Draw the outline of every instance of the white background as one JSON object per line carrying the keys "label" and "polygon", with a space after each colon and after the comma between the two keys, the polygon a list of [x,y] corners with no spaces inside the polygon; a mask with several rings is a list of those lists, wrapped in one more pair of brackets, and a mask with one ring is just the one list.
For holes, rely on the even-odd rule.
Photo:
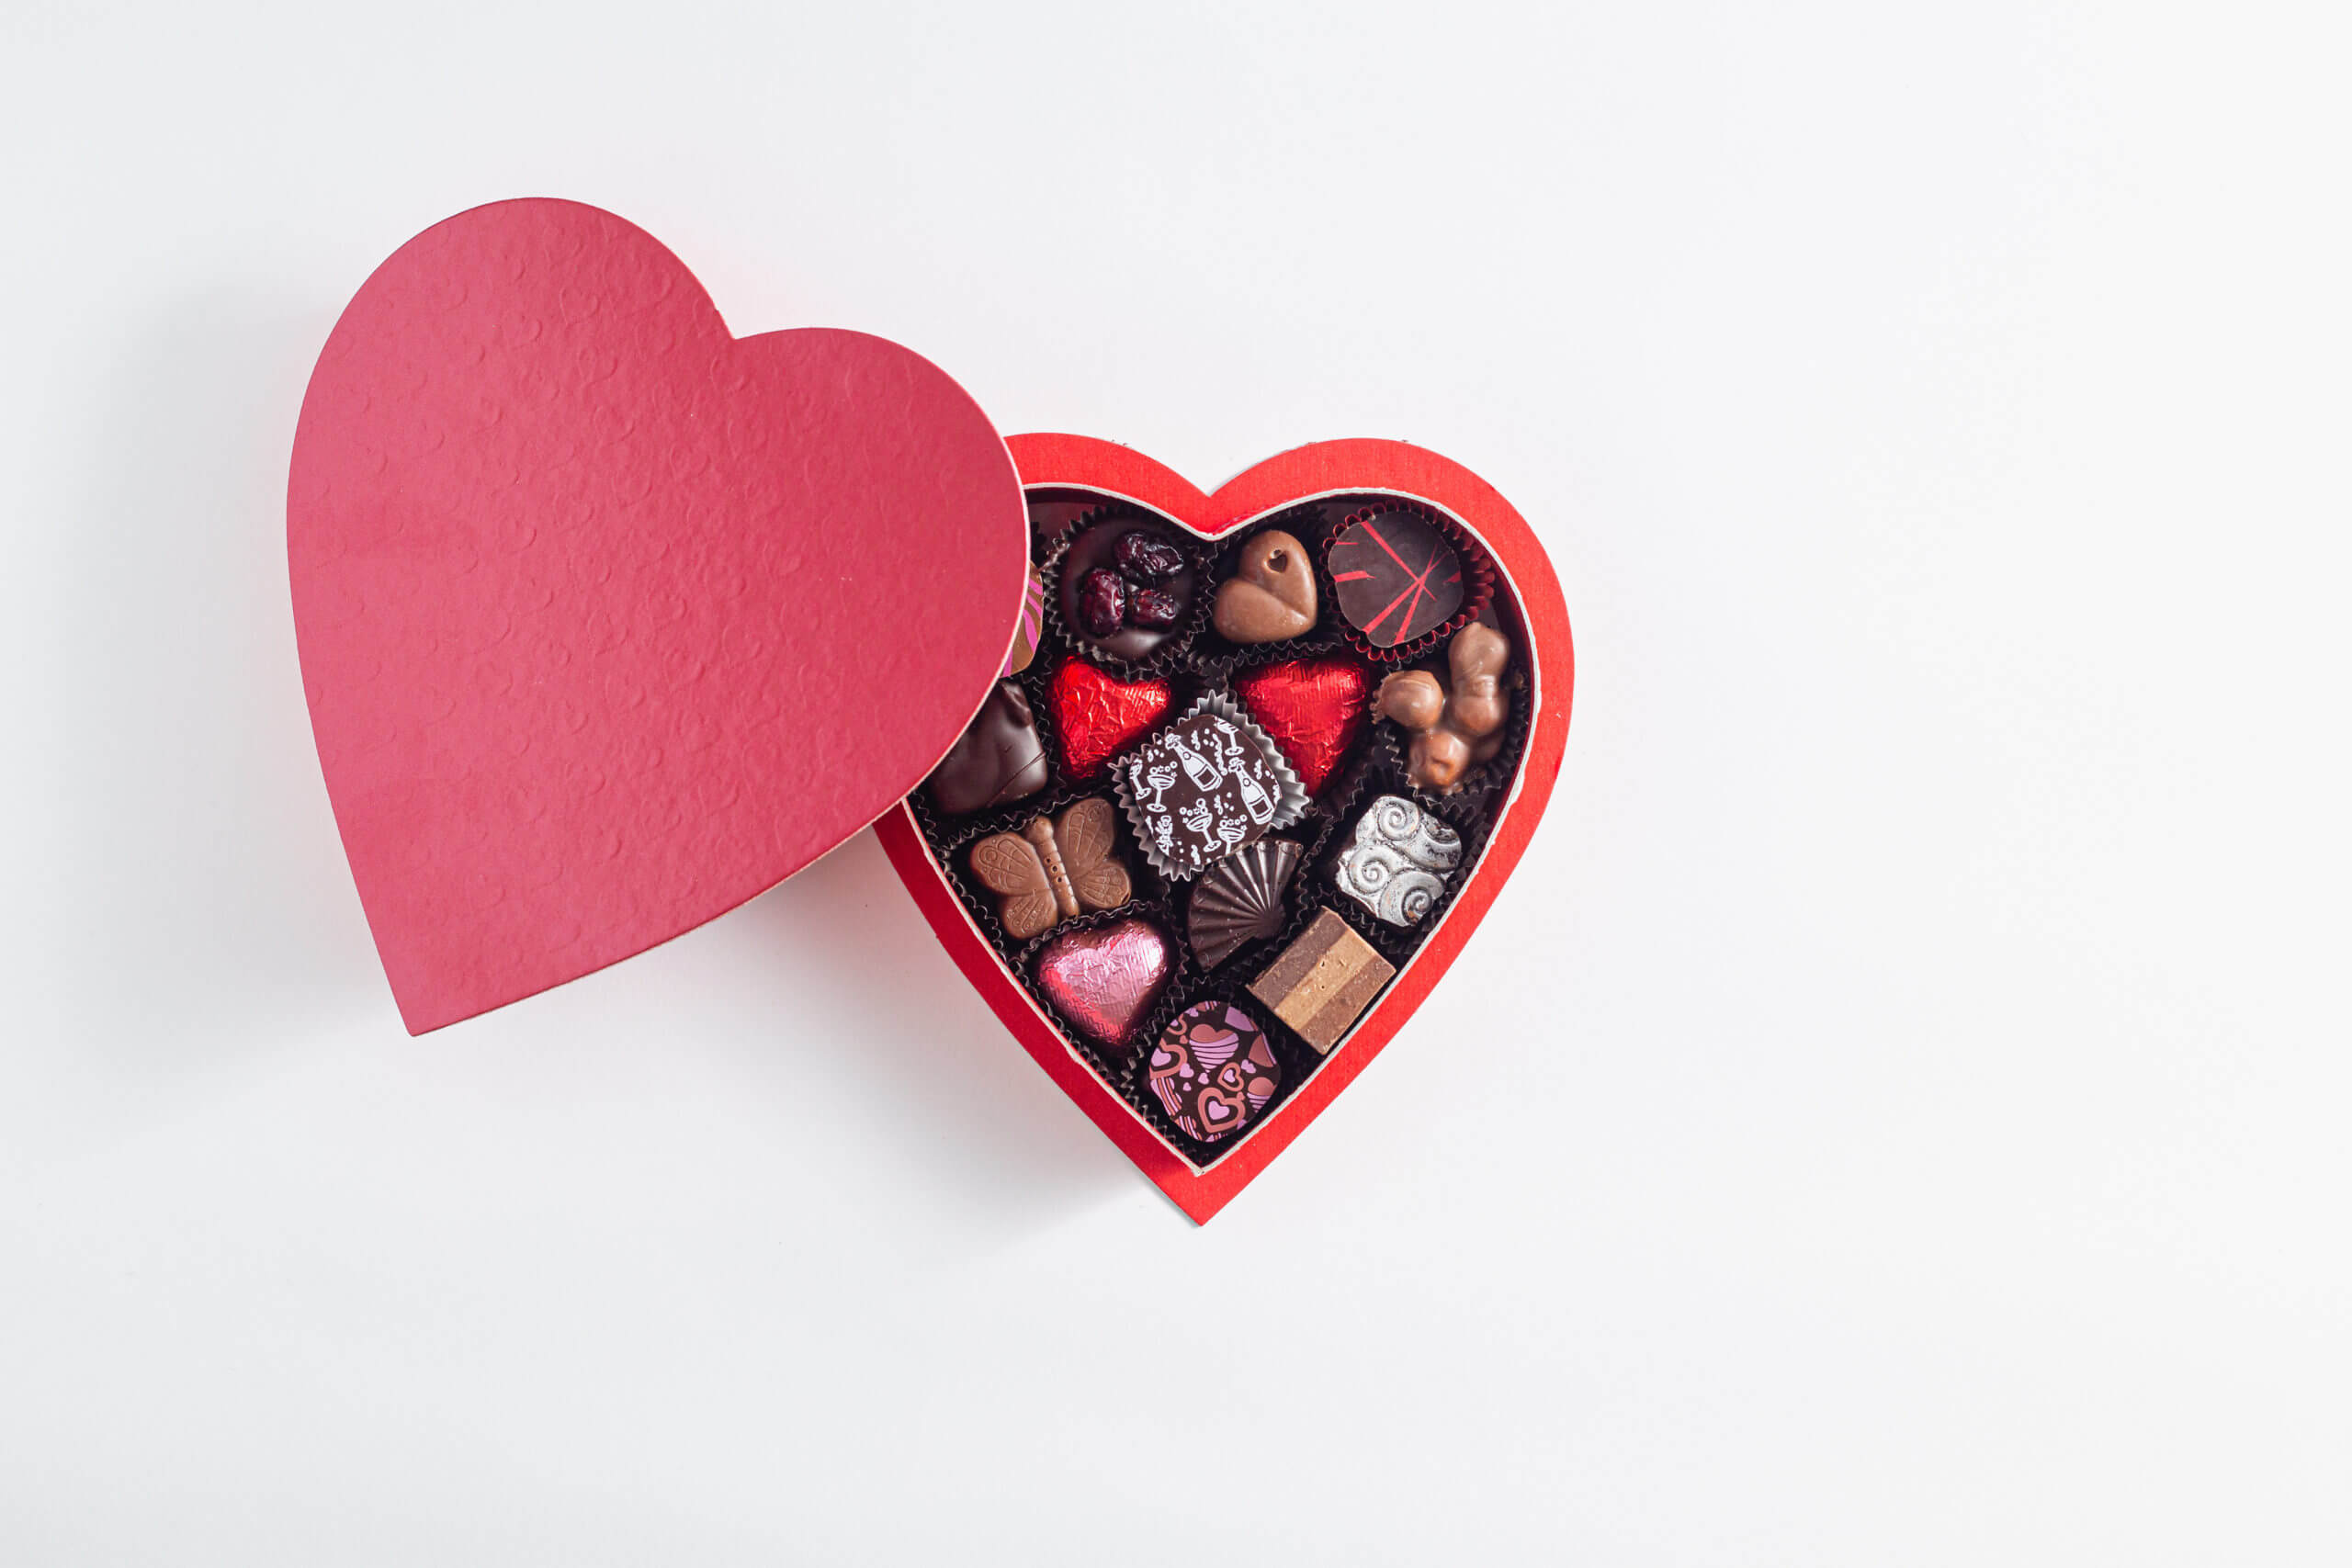
{"label": "white background", "polygon": [[[0,11],[0,1562],[21,1563],[1340,1562],[2298,1564],[2352,1560],[2352,1028],[2346,1028],[2352,113],[2335,6],[1962,4],[1037,7],[145,5],[101,19],[18,0]],[[1433,1002],[1327,1117],[1205,1231],[1166,1204],[1003,1033],[937,948],[870,837],[687,940],[502,1014],[411,1041],[380,979],[311,751],[284,590],[282,483],[304,378],[343,300],[410,233],[478,201],[531,193],[596,201],[652,230],[698,270],[738,333],[818,322],[888,333],[948,367],[1007,430],[1067,428],[1133,442],[1205,483],[1311,437],[1396,435],[1467,461],[1532,518],[1566,583],[1581,663],[1565,776],[1531,854]]]}

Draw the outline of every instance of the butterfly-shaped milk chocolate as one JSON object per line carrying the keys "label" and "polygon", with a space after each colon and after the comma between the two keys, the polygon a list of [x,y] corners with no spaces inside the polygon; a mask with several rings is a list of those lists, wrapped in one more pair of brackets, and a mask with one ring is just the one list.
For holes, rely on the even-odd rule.
{"label": "butterfly-shaped milk chocolate", "polygon": [[1126,868],[1113,854],[1115,818],[1111,801],[1098,797],[1077,802],[1053,819],[1039,816],[1022,833],[1000,832],[978,841],[969,855],[973,874],[1000,898],[1000,920],[1012,939],[1025,941],[1081,912],[1112,908],[1128,900],[1132,887]]}

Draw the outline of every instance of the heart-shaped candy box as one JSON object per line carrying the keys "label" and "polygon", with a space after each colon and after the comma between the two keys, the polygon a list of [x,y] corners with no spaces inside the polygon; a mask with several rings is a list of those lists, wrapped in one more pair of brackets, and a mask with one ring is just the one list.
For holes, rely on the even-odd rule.
{"label": "heart-shaped candy box", "polygon": [[[1048,766],[1035,789],[969,812],[941,810],[937,779],[876,825],[891,859],[944,946],[1034,1058],[1176,1203],[1204,1222],[1251,1180],[1376,1056],[1451,964],[1524,850],[1558,773],[1574,669],[1566,610],[1541,546],[1503,497],[1457,463],[1397,442],[1341,440],[1287,451],[1207,494],[1134,450],[1076,435],[1025,435],[1010,442],[1027,490],[1048,613],[1031,663],[1010,676]],[[974,861],[1033,831],[1066,848],[1052,821],[1089,801],[1125,804],[1151,788],[1151,741],[1204,698],[1228,701],[1297,776],[1307,807],[1183,877],[1167,874],[1133,811],[1117,812],[1110,856],[1129,873],[1123,897],[1105,908],[1085,901],[1041,931],[1006,929],[1003,895]],[[1117,658],[1070,615],[1070,566],[1103,556],[1100,537],[1135,529],[1176,536],[1198,563],[1183,627],[1135,660]],[[1216,610],[1272,536],[1317,563],[1313,624],[1273,620],[1266,641],[1238,642],[1218,631]],[[1450,773],[1438,752],[1452,734],[1457,644],[1509,649],[1498,685],[1505,708],[1483,758]],[[1459,604],[1421,608],[1411,626],[1359,628],[1410,591],[1434,539],[1452,554],[1469,587]],[[1390,522],[1399,559],[1379,573],[1351,558]],[[1410,707],[1393,675],[1426,682],[1440,698],[1436,717]],[[1272,913],[1227,945],[1235,904]],[[1349,588],[1362,581],[1382,591],[1351,607]],[[1431,894],[1425,903],[1404,897],[1417,875]],[[1266,876],[1253,862],[1289,861]],[[1119,1004],[1106,1029],[1103,998]]]}
{"label": "heart-shaped candy box", "polygon": [[1336,442],[1284,453],[1208,496],[1131,450],[1068,435],[1001,439],[968,397],[919,355],[857,333],[807,330],[734,339],[691,274],[650,237],[597,209],[543,199],[475,209],[417,237],[374,273],[335,325],[306,394],[288,482],[288,559],[298,637],[320,758],[357,886],[402,1016],[416,1032],[454,1022],[656,945],[775,884],[871,821],[948,952],[1045,1068],[1187,1213],[1205,1220],[1323,1110],[1426,997],[1524,849],[1562,755],[1572,667],[1565,608],[1540,546],[1502,498],[1460,466],[1395,442]]}

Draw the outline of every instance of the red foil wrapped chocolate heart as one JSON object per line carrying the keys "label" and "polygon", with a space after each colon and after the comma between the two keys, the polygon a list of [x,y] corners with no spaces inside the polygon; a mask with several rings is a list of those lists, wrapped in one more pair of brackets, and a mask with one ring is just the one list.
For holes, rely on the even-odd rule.
{"label": "red foil wrapped chocolate heart", "polygon": [[1321,790],[1365,727],[1372,687],[1370,669],[1356,660],[1345,656],[1268,665],[1234,678],[1233,688],[1245,708],[1276,742],[1310,794]]}
{"label": "red foil wrapped chocolate heart", "polygon": [[1127,919],[1096,929],[1069,932],[1051,942],[1037,959],[1038,988],[1077,1030],[1103,1046],[1123,1050],[1133,1043],[1136,1030],[1170,977],[1174,964],[1169,941],[1158,928],[1141,919]]}
{"label": "red foil wrapped chocolate heart", "polygon": [[1159,721],[1168,713],[1172,690],[1166,681],[1120,682],[1078,658],[1068,659],[1052,675],[1047,693],[1049,708],[1069,775],[1080,779],[1095,773],[1111,756]]}

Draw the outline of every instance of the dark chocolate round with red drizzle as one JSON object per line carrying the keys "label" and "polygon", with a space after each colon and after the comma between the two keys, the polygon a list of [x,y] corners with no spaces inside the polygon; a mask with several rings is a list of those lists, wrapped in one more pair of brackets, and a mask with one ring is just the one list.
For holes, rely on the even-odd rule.
{"label": "dark chocolate round with red drizzle", "polygon": [[1235,1134],[1261,1114],[1279,1090],[1283,1075],[1261,1026],[1248,1012],[1222,999],[1195,1003],[1171,1021],[1157,1042],[1148,1060],[1148,1087],[1171,1120],[1188,1135],[1203,1142],[1216,1142]]}
{"label": "dark chocolate round with red drizzle", "polygon": [[1435,526],[1413,512],[1397,508],[1381,510],[1350,523],[1331,544],[1327,559],[1341,616],[1374,648],[1398,647],[1442,627],[1463,605],[1465,591],[1461,563],[1450,543]]}
{"label": "dark chocolate round with red drizzle", "polygon": [[1073,637],[1086,647],[1115,659],[1135,662],[1148,659],[1182,628],[1193,604],[1197,572],[1175,529],[1131,517],[1113,517],[1091,525],[1072,541],[1059,569],[1060,612]]}

